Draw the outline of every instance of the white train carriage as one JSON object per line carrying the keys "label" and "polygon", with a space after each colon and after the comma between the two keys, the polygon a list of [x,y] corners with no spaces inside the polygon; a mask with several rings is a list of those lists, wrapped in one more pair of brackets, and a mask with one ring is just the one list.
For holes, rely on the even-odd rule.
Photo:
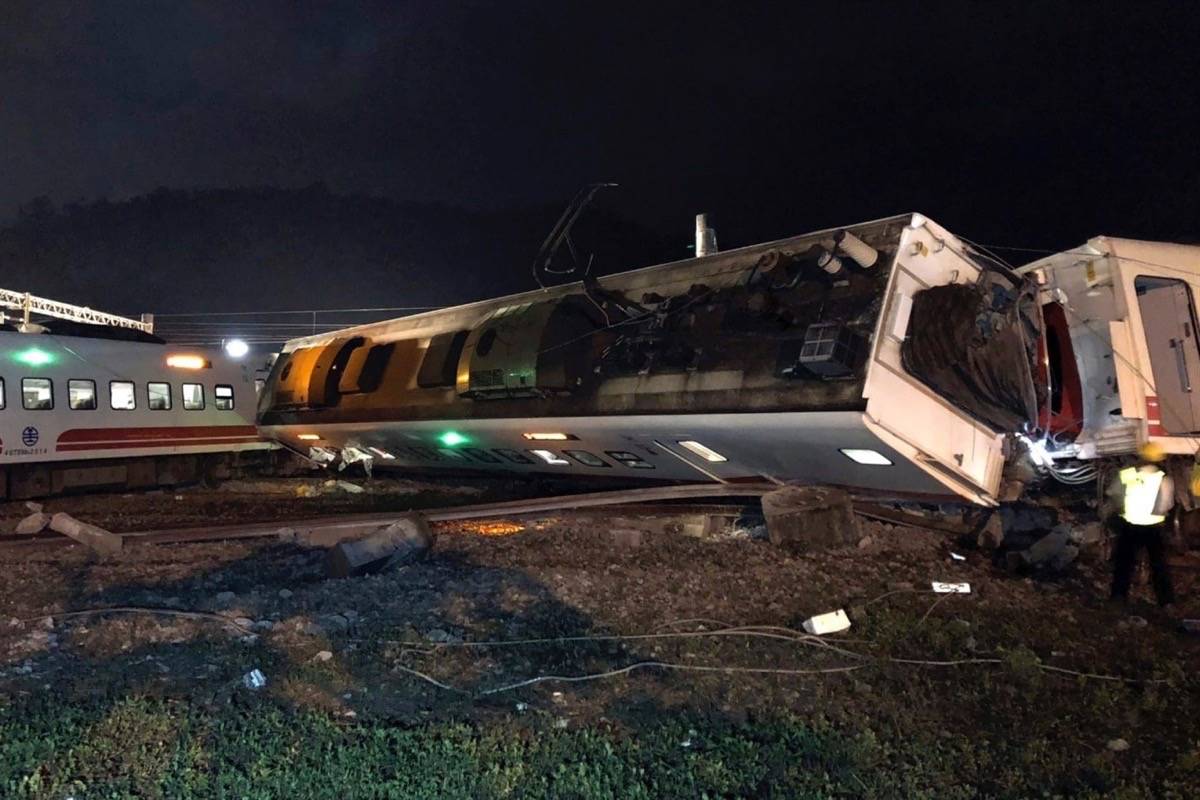
{"label": "white train carriage", "polygon": [[260,398],[259,431],[291,448],[323,458],[373,459],[376,467],[480,469],[649,479],[813,481],[896,495],[955,498],[991,505],[998,502],[1011,433],[1034,431],[1048,399],[1037,374],[1042,320],[1035,286],[985,258],[934,222],[915,214],[829,230],[578,283],[298,339],[286,345]]}
{"label": "white train carriage", "polygon": [[[45,332],[25,333],[12,326],[0,332],[0,489],[6,497],[19,498],[49,495],[80,488],[100,486],[141,487],[176,484],[201,478],[227,456],[272,448],[257,433],[254,423],[255,389],[253,371],[249,365],[229,359],[220,349],[178,348],[137,332],[60,322],[34,327]],[[48,331],[69,329],[73,335],[58,335]]]}

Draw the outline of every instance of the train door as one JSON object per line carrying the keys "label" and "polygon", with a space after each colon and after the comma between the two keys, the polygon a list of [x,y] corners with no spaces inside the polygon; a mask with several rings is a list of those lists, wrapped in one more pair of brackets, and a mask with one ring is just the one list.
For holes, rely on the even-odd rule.
{"label": "train door", "polygon": [[1200,430],[1200,392],[1196,392],[1200,374],[1200,346],[1197,342],[1195,314],[1188,285],[1182,280],[1140,276],[1134,280],[1145,338],[1150,357],[1154,388],[1160,409],[1162,425],[1168,434],[1189,433]]}

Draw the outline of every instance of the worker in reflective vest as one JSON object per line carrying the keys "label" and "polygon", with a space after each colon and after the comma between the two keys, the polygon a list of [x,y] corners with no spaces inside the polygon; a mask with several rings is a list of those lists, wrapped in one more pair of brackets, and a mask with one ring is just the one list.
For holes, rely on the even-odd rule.
{"label": "worker in reflective vest", "polygon": [[1122,601],[1127,598],[1139,551],[1146,548],[1157,599],[1161,606],[1168,606],[1175,601],[1165,559],[1166,521],[1175,503],[1174,483],[1159,465],[1165,456],[1160,446],[1148,443],[1141,448],[1139,464],[1120,469],[1109,492],[1116,505],[1116,514],[1111,520],[1116,539],[1111,596]]}

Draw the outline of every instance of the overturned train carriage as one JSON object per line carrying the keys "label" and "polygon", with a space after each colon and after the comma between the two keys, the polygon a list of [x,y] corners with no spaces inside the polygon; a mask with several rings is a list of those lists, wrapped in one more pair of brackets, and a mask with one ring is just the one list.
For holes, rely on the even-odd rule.
{"label": "overturned train carriage", "polygon": [[669,480],[746,480],[815,481],[898,495],[963,498],[986,505],[997,501],[1010,434],[1035,429],[1046,398],[1039,375],[1042,317],[1034,284],[978,256],[966,244],[922,215],[908,215],[796,237],[563,286],[298,339],[286,344],[259,399],[260,432],[318,460],[372,458],[376,467],[435,468],[567,473]]}

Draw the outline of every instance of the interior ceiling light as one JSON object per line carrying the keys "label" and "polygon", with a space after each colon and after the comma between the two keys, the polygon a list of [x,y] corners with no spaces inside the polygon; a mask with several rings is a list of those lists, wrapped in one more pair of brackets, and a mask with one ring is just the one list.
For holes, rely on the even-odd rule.
{"label": "interior ceiling light", "polygon": [[890,466],[894,463],[885,456],[877,451],[870,449],[841,448],[840,452],[858,464],[881,466]]}
{"label": "interior ceiling light", "polygon": [[719,453],[694,440],[681,440],[678,444],[709,462],[715,463],[726,462],[727,458]]}
{"label": "interior ceiling light", "polygon": [[530,452],[538,457],[548,464],[555,465],[570,465],[569,461],[559,456],[552,451],[548,450],[531,450]]}
{"label": "interior ceiling light", "polygon": [[300,433],[297,438],[304,441],[318,441],[321,439],[320,435],[313,433]]}
{"label": "interior ceiling light", "polygon": [[438,437],[438,441],[448,447],[452,447],[466,443],[469,441],[467,437],[455,431],[451,430],[443,433]]}
{"label": "interior ceiling light", "polygon": [[577,437],[565,433],[549,432],[543,433],[523,433],[524,439],[535,441],[564,441],[577,439]]}
{"label": "interior ceiling light", "polygon": [[209,366],[209,361],[202,356],[185,354],[175,354],[167,357],[166,362],[168,367],[183,369],[196,370],[203,369]]}

